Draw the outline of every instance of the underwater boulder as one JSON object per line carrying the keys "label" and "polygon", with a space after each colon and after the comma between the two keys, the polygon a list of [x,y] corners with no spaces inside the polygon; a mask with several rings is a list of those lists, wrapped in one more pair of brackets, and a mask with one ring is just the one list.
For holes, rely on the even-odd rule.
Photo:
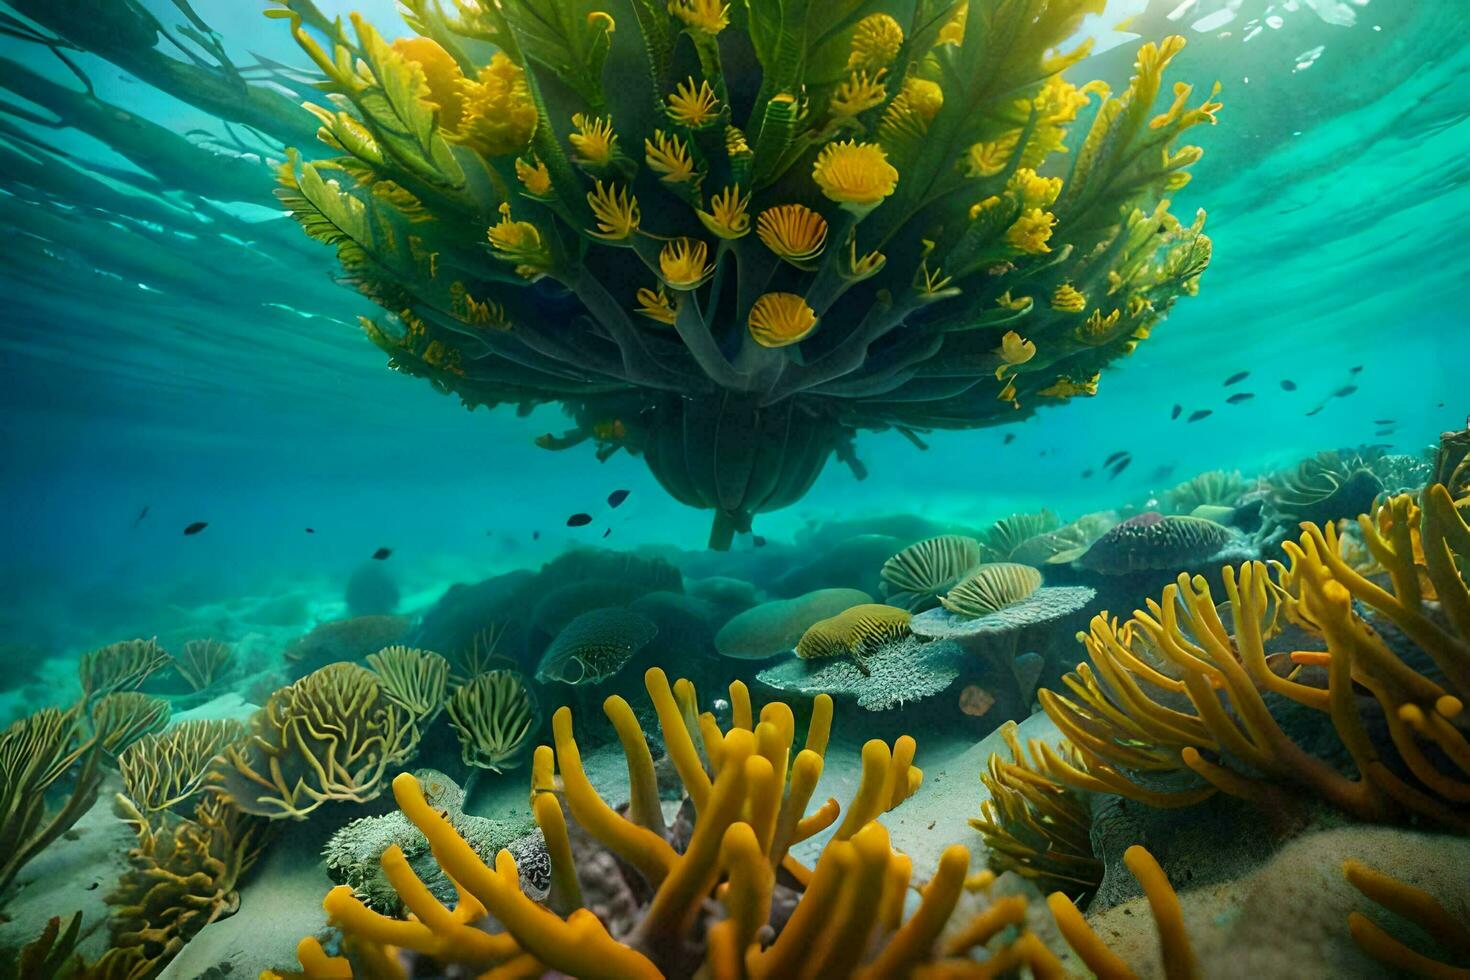
{"label": "underwater boulder", "polygon": [[615,579],[588,579],[570,583],[550,591],[535,605],[530,614],[529,641],[532,645],[548,642],[579,616],[594,609],[627,606],[648,591],[642,584]]}
{"label": "underwater boulder", "polygon": [[353,571],[345,587],[344,598],[348,611],[354,616],[379,615],[391,614],[396,611],[400,600],[400,591],[395,581],[385,568],[382,562],[369,561],[361,564]]}
{"label": "underwater boulder", "polygon": [[658,634],[646,650],[647,655],[669,662],[714,656],[714,624],[719,613],[710,602],[691,595],[661,591],[648,593],[633,601],[629,608],[651,621],[658,628]]}
{"label": "underwater boulder", "polygon": [[689,580],[686,584],[687,593],[709,603],[714,611],[713,625],[719,626],[735,615],[760,603],[760,591],[748,580],[727,576],[717,575]]}
{"label": "underwater boulder", "polygon": [[291,677],[298,678],[333,663],[344,661],[356,662],[383,648],[402,643],[409,630],[410,622],[406,616],[363,616],[321,623],[305,635],[292,642],[284,650],[284,660]]}
{"label": "underwater boulder", "polygon": [[952,642],[927,642],[915,636],[907,636],[874,645],[863,656],[866,674],[851,657],[832,657],[817,659],[795,657],[781,661],[760,671],[756,678],[759,682],[786,694],[812,698],[822,693],[830,694],[834,699],[854,700],[859,708],[876,712],[893,710],[938,694],[949,688],[959,676],[970,654]]}
{"label": "underwater boulder", "polygon": [[810,626],[854,606],[873,602],[872,596],[858,589],[819,589],[795,598],[773,600],[747,610],[728,621],[715,636],[715,646],[721,656],[735,659],[760,660],[791,651]]}

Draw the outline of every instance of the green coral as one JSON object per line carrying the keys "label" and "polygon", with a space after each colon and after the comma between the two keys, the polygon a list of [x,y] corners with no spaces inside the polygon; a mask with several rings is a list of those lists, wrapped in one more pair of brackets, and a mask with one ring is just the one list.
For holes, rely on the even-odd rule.
{"label": "green coral", "polygon": [[[600,459],[622,449],[643,459],[673,498],[715,512],[711,544],[722,548],[757,515],[800,500],[834,453],[861,475],[853,439],[860,430],[966,428],[1015,422],[1047,403],[1095,393],[1101,371],[1144,339],[1180,296],[1194,294],[1212,249],[1201,216],[1185,225],[1167,211],[1201,149],[1177,144],[1191,126],[1214,123],[1219,104],[1177,86],[1172,104],[1155,109],[1164,71],[1183,39],[1141,46],[1132,83],[1117,96],[1063,78],[1090,46],[1070,43],[1098,0],[976,1],[961,24],[947,0],[905,0],[889,11],[887,40],[871,53],[874,0],[824,5],[634,4],[635,14],[529,0],[460,7],[456,17],[423,0],[406,4],[414,36],[390,44],[362,18],[328,23],[308,0],[277,0],[275,9],[319,69],[331,106],[314,106],[329,158],[283,165],[279,197],[310,235],[334,247],[349,280],[388,312],[362,326],[395,367],[475,406],[562,404],[575,425],[538,441],[553,450],[592,441]],[[1089,103],[1091,126],[1073,130]]]}

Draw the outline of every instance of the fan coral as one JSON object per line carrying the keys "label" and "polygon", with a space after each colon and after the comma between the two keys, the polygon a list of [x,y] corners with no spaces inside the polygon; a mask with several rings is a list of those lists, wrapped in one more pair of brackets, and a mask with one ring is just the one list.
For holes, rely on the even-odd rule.
{"label": "fan coral", "polygon": [[878,644],[863,656],[866,674],[847,656],[813,660],[791,658],[760,671],[757,680],[779,691],[811,697],[824,692],[835,698],[852,697],[860,708],[871,711],[887,711],[943,692],[957,679],[967,658],[966,652],[953,643],[941,642],[928,643],[914,636]]}
{"label": "fan coral", "polygon": [[1151,570],[1175,571],[1211,557],[1231,541],[1230,531],[1214,522],[1200,518],[1163,515],[1150,511],[1128,519],[1101,536],[1075,562],[1080,567],[1107,575],[1118,575]]}
{"label": "fan coral", "polygon": [[[89,716],[82,701],[68,709],[46,708],[17,720],[0,733],[0,861],[0,903],[23,866],[70,829],[95,804],[104,775],[101,767],[105,757],[123,751],[135,740],[166,725],[169,713],[167,702],[132,692],[106,694],[95,702]],[[61,806],[53,811],[47,805],[47,792],[64,780],[70,783]]]}
{"label": "fan coral", "polygon": [[1268,513],[1277,525],[1293,531],[1302,522],[1324,524],[1338,519],[1354,517],[1371,510],[1376,496],[1385,489],[1366,459],[1355,452],[1324,452],[1302,462],[1292,471],[1274,476],[1269,482]]}
{"label": "fan coral", "polygon": [[212,639],[197,639],[184,643],[181,654],[173,657],[173,665],[178,674],[187,682],[192,690],[197,692],[207,689],[230,670],[234,659],[234,651],[231,646]]}
{"label": "fan coral", "polygon": [[863,673],[867,673],[866,656],[883,643],[904,638],[910,634],[909,623],[911,616],[907,611],[882,604],[866,604],[853,607],[833,617],[816,623],[805,632],[795,646],[796,656],[806,659],[849,656]]}
{"label": "fan coral", "polygon": [[130,977],[152,976],[204,927],[235,912],[239,906],[238,883],[265,847],[265,820],[244,814],[215,796],[203,797],[189,820],[167,811],[144,816],[121,794],[116,799],[117,814],[132,826],[139,840],[128,856],[130,867],[106,901],[115,908],[109,918],[113,944],[120,949],[131,950],[138,965]]}
{"label": "fan coral", "polygon": [[[1455,724],[1470,686],[1470,590],[1453,559],[1470,551],[1470,531],[1442,484],[1426,489],[1421,510],[1408,494],[1390,500],[1358,522],[1366,543],[1387,571],[1391,591],[1360,575],[1340,558],[1334,526],[1306,525],[1299,541],[1286,543],[1290,566],[1271,569],[1259,562],[1221,569],[1233,632],[1226,629],[1205,579],[1183,575],[1127,624],[1096,616],[1085,639],[1091,661],[1064,680],[1076,700],[1043,689],[1043,707],[1089,765],[1088,773],[1049,755],[1045,760],[1053,776],[1079,788],[1121,793],[1154,805],[1188,804],[1215,790],[1263,801],[1280,787],[1313,794],[1366,821],[1402,820],[1412,814],[1460,829],[1468,825],[1461,803],[1470,796],[1467,738]],[[1324,713],[1357,771],[1348,776],[1294,742],[1266,707],[1267,692]],[[1325,650],[1292,652],[1293,662],[1327,668],[1326,688],[1276,674],[1267,663],[1264,643],[1287,621],[1320,637]],[[1392,649],[1353,606],[1353,599],[1395,625],[1433,663],[1433,678]],[[1189,769],[1207,785],[1175,794],[1147,789],[1132,774],[1181,772]],[[1361,689],[1389,729],[1387,746],[1369,735]],[[1432,591],[1447,624],[1425,606]]]}
{"label": "fan coral", "polygon": [[880,574],[886,599],[894,605],[914,611],[932,607],[945,592],[982,561],[981,542],[961,535],[940,535],[911,545],[889,558],[882,567]]}
{"label": "fan coral", "polygon": [[1209,471],[1198,475],[1165,492],[1165,498],[1172,513],[1188,515],[1200,506],[1234,507],[1247,486],[1239,472]]}
{"label": "fan coral", "polygon": [[[1092,394],[1101,369],[1136,346],[1181,296],[1195,293],[1212,250],[1200,217],[1186,226],[1167,211],[1202,150],[1176,144],[1189,128],[1216,121],[1214,93],[1191,108],[1185,85],[1161,114],[1153,111],[1164,71],[1184,40],[1142,45],[1129,89],[1113,98],[1096,82],[1080,88],[1062,78],[1091,45],[1066,46],[1099,0],[977,1],[963,40],[943,35],[946,8],[924,0],[902,6],[909,33],[871,3],[784,6],[763,0],[747,17],[714,0],[638,4],[636,18],[579,3],[550,12],[531,0],[461,8],[454,18],[425,0],[406,5],[415,36],[388,44],[367,21],[327,22],[307,0],[277,0],[274,10],[321,72],[328,104],[312,106],[331,157],[306,163],[294,154],[280,170],[279,198],[311,236],[335,248],[348,279],[389,314],[362,327],[395,367],[475,405],[562,403],[577,427],[550,449],[594,439],[601,457],[620,449],[643,458],[666,490],[682,503],[715,511],[710,544],[724,548],[754,517],[801,499],[834,452],[861,471],[851,447],[858,430],[979,427],[1021,419],[1050,399]],[[1097,305],[1088,317],[1035,302],[1065,282]],[[1009,327],[1023,329],[1032,357],[1003,359],[996,350]],[[1102,103],[1085,133],[1067,132],[1094,97]],[[1039,175],[1071,143],[1066,178]]]}
{"label": "fan coral", "polygon": [[245,727],[236,720],[189,719],[180,722],[157,734],[145,735],[119,753],[118,763],[126,795],[143,814],[179,807],[191,801],[203,786],[211,762],[225,747],[238,741],[245,735]]}
{"label": "fan coral", "polygon": [[[1090,835],[1092,821],[1089,803],[1075,791],[1046,777],[1037,761],[1028,761],[1017,734],[1015,721],[1007,721],[999,730],[1012,758],[1006,760],[993,752],[981,779],[990,795],[982,804],[980,818],[969,821],[986,842],[989,867],[998,874],[1010,870],[1032,880],[1045,891],[1064,889],[1075,898],[1083,898],[1095,890],[1103,874],[1102,862],[1093,856]],[[1082,766],[1074,748],[1064,745],[1055,750],[1072,756],[1072,764]],[[1042,759],[1042,747],[1035,740],[1030,747],[1032,760]]]}
{"label": "fan coral", "polygon": [[157,638],[147,640],[140,639],[115,643],[84,654],[79,665],[79,676],[84,696],[88,701],[114,692],[135,690],[153,673],[167,665],[170,660],[169,654],[158,646]]}
{"label": "fan coral", "polygon": [[[402,900],[383,873],[380,858],[390,846],[399,848],[416,876],[439,902],[452,902],[456,889],[434,860],[426,837],[398,810],[382,816],[367,816],[351,821],[333,834],[323,852],[328,874],[337,883],[348,885],[367,907],[388,915],[401,916],[406,910]],[[426,769],[414,771],[428,804],[445,815],[456,831],[485,863],[492,863],[500,849],[510,850],[518,868],[522,890],[541,900],[549,888],[549,863],[546,858],[544,841],[528,816],[524,821],[487,819],[462,812],[464,793],[448,776],[435,770]]]}
{"label": "fan coral", "polygon": [[994,562],[980,565],[940,599],[943,608],[956,615],[971,618],[992,614],[1024,600],[1041,588],[1042,580],[1041,573],[1031,566],[1012,562]]}
{"label": "fan coral", "polygon": [[515,670],[493,670],[475,676],[455,690],[447,705],[448,718],[459,739],[464,765],[498,772],[517,765],[528,738],[541,720],[539,702],[523,676]]}
{"label": "fan coral", "polygon": [[658,626],[644,616],[625,608],[601,608],[581,614],[564,627],[545,651],[536,671],[536,680],[543,682],[557,681],[572,685],[600,683],[620,671],[636,653],[657,636]]}
{"label": "fan coral", "polygon": [[1044,508],[1041,512],[1014,514],[995,522],[981,537],[985,561],[998,562],[1020,560],[1014,557],[1019,550],[1038,537],[1056,531],[1061,525],[1059,517]]}
{"label": "fan coral", "polygon": [[385,697],[408,713],[421,730],[431,723],[443,707],[449,671],[448,661],[437,653],[393,645],[367,657],[368,666],[376,674]]}
{"label": "fan coral", "polygon": [[246,813],[273,818],[303,819],[328,801],[365,802],[382,792],[385,774],[416,751],[419,733],[412,716],[386,697],[375,673],[349,662],[326,666],[275,692],[249,722],[249,738],[226,748],[208,775],[209,788]]}
{"label": "fan coral", "polygon": [[750,608],[732,617],[716,634],[715,645],[721,656],[737,659],[764,659],[791,651],[807,629],[817,622],[834,616],[849,608],[873,602],[872,597],[861,590],[841,588],[816,590],[794,598],[773,600]]}

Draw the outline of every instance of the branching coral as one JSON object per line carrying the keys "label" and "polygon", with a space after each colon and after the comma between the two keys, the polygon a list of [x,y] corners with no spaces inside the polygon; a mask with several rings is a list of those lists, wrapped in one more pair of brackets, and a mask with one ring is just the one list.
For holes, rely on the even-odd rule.
{"label": "branching coral", "polygon": [[[1099,615],[1084,638],[1091,661],[1064,679],[1075,700],[1050,691],[1041,692],[1042,705],[1087,763],[1090,773],[1052,757],[1046,760],[1052,775],[1078,788],[1121,793],[1154,805],[1188,804],[1213,789],[1258,800],[1284,787],[1318,796],[1364,820],[1393,820],[1415,815],[1456,827],[1467,826],[1463,805],[1470,797],[1470,746],[1459,722],[1470,684],[1470,591],[1453,559],[1470,551],[1470,530],[1441,485],[1425,490],[1422,511],[1408,494],[1392,499],[1358,522],[1366,544],[1388,573],[1388,589],[1356,572],[1340,556],[1334,527],[1306,526],[1299,542],[1287,542],[1290,568],[1253,563],[1222,570],[1232,628],[1227,629],[1205,579],[1183,575],[1126,625]],[[1266,695],[1281,696],[1325,715],[1357,771],[1349,775],[1299,746],[1273,716]],[[1280,675],[1267,660],[1265,641],[1287,621],[1320,636],[1325,650],[1292,652],[1295,663],[1327,668],[1325,688]],[[1428,671],[1389,646],[1353,607],[1354,598],[1401,630],[1434,666]],[[1204,779],[1206,788],[1172,793],[1147,787],[1152,775],[1187,770]],[[1359,689],[1367,691],[1388,728],[1389,745],[1371,738]],[[1436,596],[1443,619],[1430,613],[1426,592]]]}
{"label": "branching coral", "polygon": [[115,643],[84,654],[79,665],[79,676],[85,698],[90,700],[115,692],[135,690],[153,673],[171,662],[168,653],[159,647],[156,638],[148,640],[140,639]]}
{"label": "branching coral", "polygon": [[202,691],[208,688],[228,672],[234,661],[234,649],[227,644],[211,639],[196,639],[185,643],[180,654],[172,658],[174,668],[194,691]]}
{"label": "branching coral", "polygon": [[393,645],[367,657],[368,666],[377,676],[385,697],[408,713],[421,729],[428,726],[444,707],[450,664],[437,653]]}
{"label": "branching coral", "polygon": [[[406,5],[415,36],[389,44],[359,16],[349,26],[325,21],[306,0],[277,0],[275,9],[320,71],[331,106],[314,106],[331,158],[282,167],[280,197],[310,235],[334,247],[349,279],[390,314],[362,326],[395,367],[475,405],[562,403],[577,427],[550,449],[595,439],[600,457],[618,449],[642,456],[672,497],[716,513],[710,542],[722,548],[758,514],[799,500],[834,452],[860,469],[849,448],[857,430],[979,427],[1020,419],[1051,399],[1093,394],[1102,369],[1144,339],[1180,296],[1193,294],[1211,253],[1201,218],[1184,226],[1167,209],[1202,151],[1176,143],[1192,126],[1213,123],[1220,104],[1179,85],[1163,114],[1154,112],[1164,70],[1184,41],[1143,45],[1129,89],[1116,97],[1062,78],[1090,50],[1086,43],[1062,50],[1100,0],[976,0],[967,7],[971,30],[943,33],[952,3],[916,0],[881,14],[872,0],[822,7],[762,2],[746,17],[713,0],[642,4],[633,18],[578,3],[549,13],[531,0],[459,8],[457,20],[424,0]],[[1090,128],[1076,139],[1068,131],[1093,99],[1101,101]]]}
{"label": "branching coral", "polygon": [[116,798],[117,814],[131,826],[139,839],[129,854],[129,868],[107,900],[114,907],[110,923],[114,946],[133,951],[138,964],[128,976],[152,976],[205,926],[236,911],[239,904],[238,886],[240,879],[263,850],[266,829],[265,820],[242,813],[216,796],[201,799],[190,820],[165,811],[144,815],[123,795]]}
{"label": "branching coral", "polygon": [[302,819],[329,801],[361,802],[375,798],[383,789],[386,772],[406,760],[417,747],[419,733],[413,717],[386,697],[374,673],[355,664],[339,663],[322,668],[275,692],[250,721],[248,738],[227,747],[211,768],[208,787],[244,812],[266,817]]}
{"label": "branching coral", "polygon": [[[1464,962],[1470,961],[1470,922],[1465,921],[1463,909],[1458,917],[1428,893],[1355,860],[1347,860],[1342,867],[1342,872],[1352,886],[1380,907],[1418,926],[1436,942]],[[1470,969],[1437,960],[1416,951],[1390,934],[1361,912],[1354,911],[1348,915],[1348,927],[1354,941],[1364,953],[1387,968],[1403,973],[1426,977],[1461,978],[1470,973]]]}
{"label": "branching coral", "polygon": [[245,728],[240,722],[229,719],[190,719],[178,723],[160,733],[143,736],[119,754],[118,761],[125,793],[137,808],[146,814],[182,806],[192,800],[203,787],[212,760],[227,747],[245,736]]}
{"label": "branching coral", "polygon": [[494,670],[477,675],[455,690],[447,705],[449,721],[458,736],[464,765],[497,772],[519,764],[529,737],[541,720],[539,704],[525,677],[515,670]]}
{"label": "branching coral", "polygon": [[[134,740],[167,724],[168,703],[133,692],[102,695],[87,714],[83,701],[69,709],[46,708],[18,720],[0,733],[0,902],[24,865],[66,832],[95,803],[104,774],[102,764],[107,757],[124,750]],[[46,793],[66,779],[70,782],[63,804],[55,810],[48,809]]]}

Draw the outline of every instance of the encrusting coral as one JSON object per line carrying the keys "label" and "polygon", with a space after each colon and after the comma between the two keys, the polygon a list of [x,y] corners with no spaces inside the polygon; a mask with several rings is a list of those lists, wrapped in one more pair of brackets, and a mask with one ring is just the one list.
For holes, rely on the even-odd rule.
{"label": "encrusting coral", "polygon": [[[1126,624],[1099,614],[1084,638],[1091,660],[1064,679],[1072,697],[1042,690],[1042,706],[1076,749],[1085,769],[1043,750],[1043,766],[1051,777],[1080,789],[1117,793],[1157,806],[1188,805],[1217,790],[1264,802],[1283,790],[1308,793],[1366,821],[1391,821],[1417,817],[1460,829],[1470,826],[1462,806],[1470,797],[1470,747],[1459,721],[1470,690],[1470,588],[1455,561],[1470,552],[1470,529],[1442,484],[1426,488],[1419,503],[1405,493],[1357,521],[1365,543],[1387,574],[1388,588],[1360,574],[1341,557],[1335,527],[1305,524],[1299,541],[1285,544],[1290,566],[1251,563],[1222,569],[1232,630],[1226,628],[1205,579],[1184,575]],[[1324,715],[1356,771],[1347,774],[1297,743],[1269,710],[1268,693]],[[1274,671],[1264,644],[1288,623],[1319,638],[1324,649],[1290,652],[1292,664],[1326,670],[1325,687]],[[1400,630],[1416,652],[1391,647],[1353,602]],[[1158,774],[1198,776],[1193,786],[1153,788]],[[1375,716],[1387,728],[1387,742],[1369,733]]]}
{"label": "encrusting coral", "polygon": [[[311,105],[331,157],[306,163],[295,155],[281,168],[279,197],[311,236],[334,247],[348,279],[389,314],[362,326],[394,366],[474,405],[561,403],[575,427],[540,443],[556,450],[591,441],[600,459],[620,449],[642,457],[673,498],[715,512],[710,544],[723,548],[759,514],[799,500],[834,453],[861,474],[852,441],[859,430],[967,428],[1019,420],[1046,403],[1095,394],[1102,369],[1141,342],[1181,296],[1194,294],[1212,251],[1200,217],[1183,225],[1168,209],[1202,150],[1176,143],[1189,128],[1216,121],[1214,93],[1193,105],[1186,84],[1156,113],[1164,70],[1184,40],[1142,45],[1129,89],[1113,98],[1099,82],[1077,87],[1062,75],[1090,52],[1086,42],[1063,49],[1102,0],[908,0],[881,14],[875,2],[787,5],[757,0],[747,16],[705,0],[636,4],[636,16],[582,2],[549,12],[532,0],[463,7],[453,17],[425,0],[409,0],[406,18],[419,35],[388,43],[367,21],[329,22],[306,0],[279,0],[274,8],[319,70],[330,105]],[[1070,132],[1084,106],[1100,103],[1085,134]],[[868,32],[881,19],[881,45]]]}
{"label": "encrusting coral", "polygon": [[387,772],[407,759],[417,747],[419,732],[414,717],[385,695],[376,674],[353,663],[330,664],[275,692],[250,719],[248,738],[226,747],[211,769],[207,787],[242,811],[264,817],[302,819],[328,801],[362,802],[373,799],[384,789]]}
{"label": "encrusting coral", "polygon": [[972,618],[988,615],[1024,600],[1034,594],[1042,585],[1041,573],[1029,565],[1011,562],[994,562],[980,565],[967,575],[940,599],[943,608],[956,615]]}
{"label": "encrusting coral", "polygon": [[536,671],[536,680],[543,682],[555,681],[575,685],[600,683],[620,671],[635,654],[657,636],[659,627],[646,617],[629,608],[595,608],[575,617],[560,630],[544,652]]}

